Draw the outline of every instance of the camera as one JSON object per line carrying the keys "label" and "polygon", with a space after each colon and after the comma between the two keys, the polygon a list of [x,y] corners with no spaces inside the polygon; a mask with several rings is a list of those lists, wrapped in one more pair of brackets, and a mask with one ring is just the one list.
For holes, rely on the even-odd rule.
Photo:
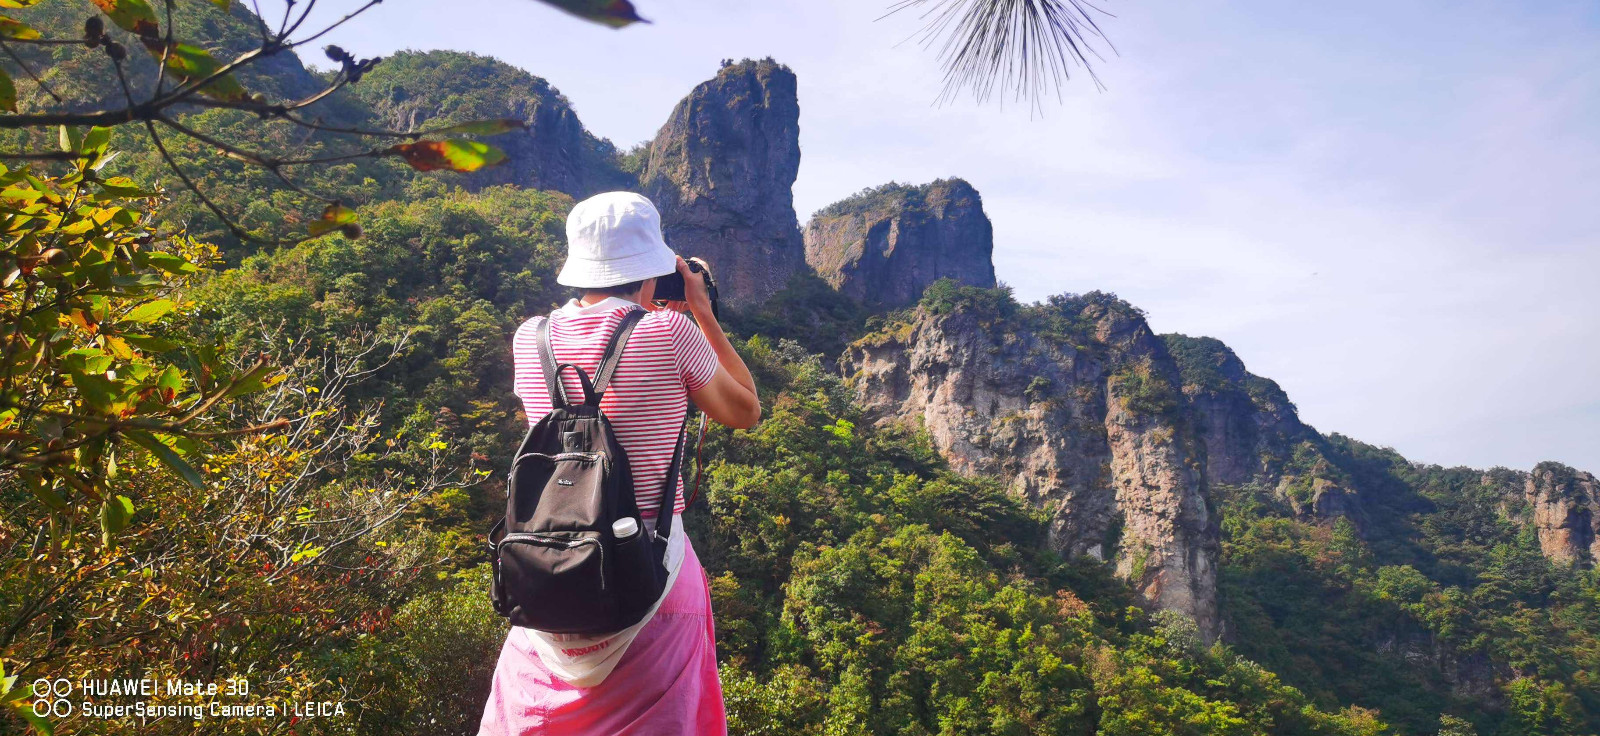
{"label": "camera", "polygon": [[[686,299],[685,282],[682,274],[675,271],[669,274],[657,278],[652,300],[658,303],[673,301],[682,301]],[[687,258],[686,261],[691,273],[699,274],[706,286],[714,316],[720,317],[718,303],[718,291],[716,283],[708,265],[698,258]]]}

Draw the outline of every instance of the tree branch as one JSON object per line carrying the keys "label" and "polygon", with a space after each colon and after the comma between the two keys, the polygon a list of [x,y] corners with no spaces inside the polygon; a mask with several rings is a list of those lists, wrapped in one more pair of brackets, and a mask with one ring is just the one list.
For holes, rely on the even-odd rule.
{"label": "tree branch", "polygon": [[0,152],[0,159],[11,160],[50,161],[72,161],[82,159],[83,155],[77,152],[61,151],[51,152],[30,152],[26,153],[6,152]]}
{"label": "tree branch", "polygon": [[4,38],[0,38],[0,47],[9,58],[42,90],[58,103],[62,103],[63,99],[58,95],[29,67],[25,61],[12,50]]}
{"label": "tree branch", "polygon": [[[365,5],[349,13],[339,20],[310,36],[287,45],[290,48],[295,48],[312,42],[323,36],[382,2],[382,0],[370,0]],[[310,9],[308,5],[307,12]]]}
{"label": "tree branch", "polygon": [[227,217],[216,204],[199,189],[197,185],[182,169],[168,151],[154,125],[149,119],[144,121],[149,136],[166,164],[219,220],[235,237],[245,241],[260,241]]}

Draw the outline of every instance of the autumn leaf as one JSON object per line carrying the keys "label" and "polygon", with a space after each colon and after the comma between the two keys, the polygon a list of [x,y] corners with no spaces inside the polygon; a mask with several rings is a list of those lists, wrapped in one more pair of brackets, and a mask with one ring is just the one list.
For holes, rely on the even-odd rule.
{"label": "autumn leaf", "polygon": [[110,128],[99,126],[91,128],[83,137],[79,151],[88,154],[102,154],[106,151],[109,144],[111,133]]}
{"label": "autumn leaf", "polygon": [[81,146],[82,138],[82,134],[80,130],[73,126],[62,125],[58,127],[58,135],[59,147],[63,152],[74,153],[78,152]]}
{"label": "autumn leaf", "polygon": [[[224,64],[211,55],[207,50],[187,44],[174,42],[169,47],[163,39],[147,37],[143,42],[148,51],[159,60],[167,50],[167,71],[185,82],[196,82],[209,78],[223,68]],[[199,92],[211,98],[227,102],[238,102],[250,100],[250,95],[231,74],[225,74],[206,84]]]}
{"label": "autumn leaf", "polygon": [[162,403],[171,403],[184,386],[182,372],[175,366],[168,366],[157,378],[155,385]]}
{"label": "autumn leaf", "polygon": [[34,713],[31,707],[27,708],[19,708],[17,711],[34,729],[39,736],[54,736],[53,724],[47,719]]}
{"label": "autumn leaf", "polygon": [[40,0],[0,0],[0,8],[23,8],[30,7],[37,4]]}
{"label": "autumn leaf", "polygon": [[146,0],[93,0],[94,4],[117,26],[138,36],[150,37],[159,35],[159,27],[154,10]]}
{"label": "autumn leaf", "polygon": [[578,17],[615,28],[621,28],[636,22],[649,22],[639,16],[629,0],[541,0]]}
{"label": "autumn leaf", "polygon": [[514,131],[527,129],[528,123],[524,120],[507,118],[475,121],[453,125],[426,131],[426,135],[443,135],[447,134],[485,136],[492,136]]}
{"label": "autumn leaf", "polygon": [[101,339],[105,349],[112,353],[115,357],[125,361],[132,361],[138,358],[136,354],[129,343],[119,337],[108,335],[102,335]]}
{"label": "autumn leaf", "polygon": [[160,441],[155,435],[142,431],[127,431],[126,436],[149,451],[161,462],[195,488],[203,489],[206,485],[203,476],[170,447]]}
{"label": "autumn leaf", "polygon": [[104,180],[97,179],[94,183],[106,194],[124,198],[137,198],[157,196],[157,192],[149,191],[138,186],[130,179],[126,177],[114,177]]}
{"label": "autumn leaf", "polygon": [[225,394],[225,398],[232,398],[260,391],[281,382],[287,377],[283,374],[268,375],[272,370],[272,366],[262,363],[243,375],[237,377],[232,388]]}
{"label": "autumn leaf", "polygon": [[148,323],[153,322],[177,307],[176,303],[170,300],[161,299],[145,303],[135,308],[122,318],[122,322]]}
{"label": "autumn leaf", "polygon": [[172,274],[183,275],[196,272],[198,268],[195,264],[177,255],[155,251],[145,254],[145,258],[150,265]]}
{"label": "autumn leaf", "polygon": [[105,542],[109,544],[110,538],[127,527],[135,512],[134,504],[128,497],[120,495],[105,499],[102,505],[100,520]]}
{"label": "autumn leaf", "polygon": [[0,16],[0,36],[20,40],[29,40],[41,38],[41,34],[35,29],[9,17]]}
{"label": "autumn leaf", "polygon": [[15,86],[10,76],[2,70],[0,70],[0,108],[12,112],[16,112],[17,92]]}
{"label": "autumn leaf", "polygon": [[141,350],[153,353],[169,352],[177,348],[177,344],[172,341],[145,335],[123,333],[119,336],[128,343]]}
{"label": "autumn leaf", "polygon": [[396,145],[388,149],[388,153],[401,156],[414,168],[420,171],[449,170],[459,172],[470,172],[505,162],[505,154],[498,148],[475,141],[461,140],[445,140],[441,141],[421,141]]}
{"label": "autumn leaf", "polygon": [[357,223],[357,215],[355,211],[338,203],[334,203],[327,207],[320,218],[309,223],[308,230],[312,237],[317,237],[338,229],[346,238],[355,239],[360,236],[360,229]]}
{"label": "autumn leaf", "polygon": [[55,510],[62,511],[68,509],[68,504],[51,486],[48,482],[40,478],[31,478],[26,481],[30,491],[45,504]]}

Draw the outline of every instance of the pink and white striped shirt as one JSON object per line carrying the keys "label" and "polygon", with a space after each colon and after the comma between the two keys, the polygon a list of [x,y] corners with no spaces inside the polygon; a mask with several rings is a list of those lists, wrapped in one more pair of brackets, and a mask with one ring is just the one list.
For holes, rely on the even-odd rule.
{"label": "pink and white striped shirt", "polygon": [[[657,515],[663,494],[662,486],[687,409],[688,393],[710,383],[719,366],[714,350],[695,324],[678,311],[662,310],[651,312],[638,322],[629,338],[601,405],[630,461],[637,502],[643,517],[652,519]],[[573,299],[552,314],[551,343],[556,362],[575,364],[592,378],[608,339],[629,309],[643,309],[637,304],[613,297],[583,308]],[[537,330],[544,317],[534,317],[523,323],[514,336],[515,394],[522,400],[530,425],[553,409],[537,354]],[[568,395],[575,398],[583,396],[578,378],[569,370],[560,375]],[[684,508],[681,479],[675,491],[675,510],[681,514]]]}

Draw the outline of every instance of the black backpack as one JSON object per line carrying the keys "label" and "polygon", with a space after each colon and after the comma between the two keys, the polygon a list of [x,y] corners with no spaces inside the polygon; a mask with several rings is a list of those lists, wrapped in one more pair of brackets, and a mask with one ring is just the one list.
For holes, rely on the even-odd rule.
{"label": "black backpack", "polygon": [[[592,380],[575,364],[556,364],[549,340],[550,321],[547,317],[536,332],[539,357],[553,409],[528,431],[515,456],[508,479],[505,517],[490,531],[489,544],[493,573],[491,596],[495,610],[514,625],[552,633],[594,635],[619,631],[641,621],[663,592],[669,575],[664,559],[674,514],[675,489],[683,442],[681,429],[663,487],[662,506],[654,530],[647,530],[637,506],[628,458],[599,406],[632,330],[646,312],[634,309],[626,314],[609,340]],[[559,374],[568,369],[575,371],[584,390],[583,403],[573,404],[566,395]],[[619,538],[613,525],[631,518],[634,531]]]}

